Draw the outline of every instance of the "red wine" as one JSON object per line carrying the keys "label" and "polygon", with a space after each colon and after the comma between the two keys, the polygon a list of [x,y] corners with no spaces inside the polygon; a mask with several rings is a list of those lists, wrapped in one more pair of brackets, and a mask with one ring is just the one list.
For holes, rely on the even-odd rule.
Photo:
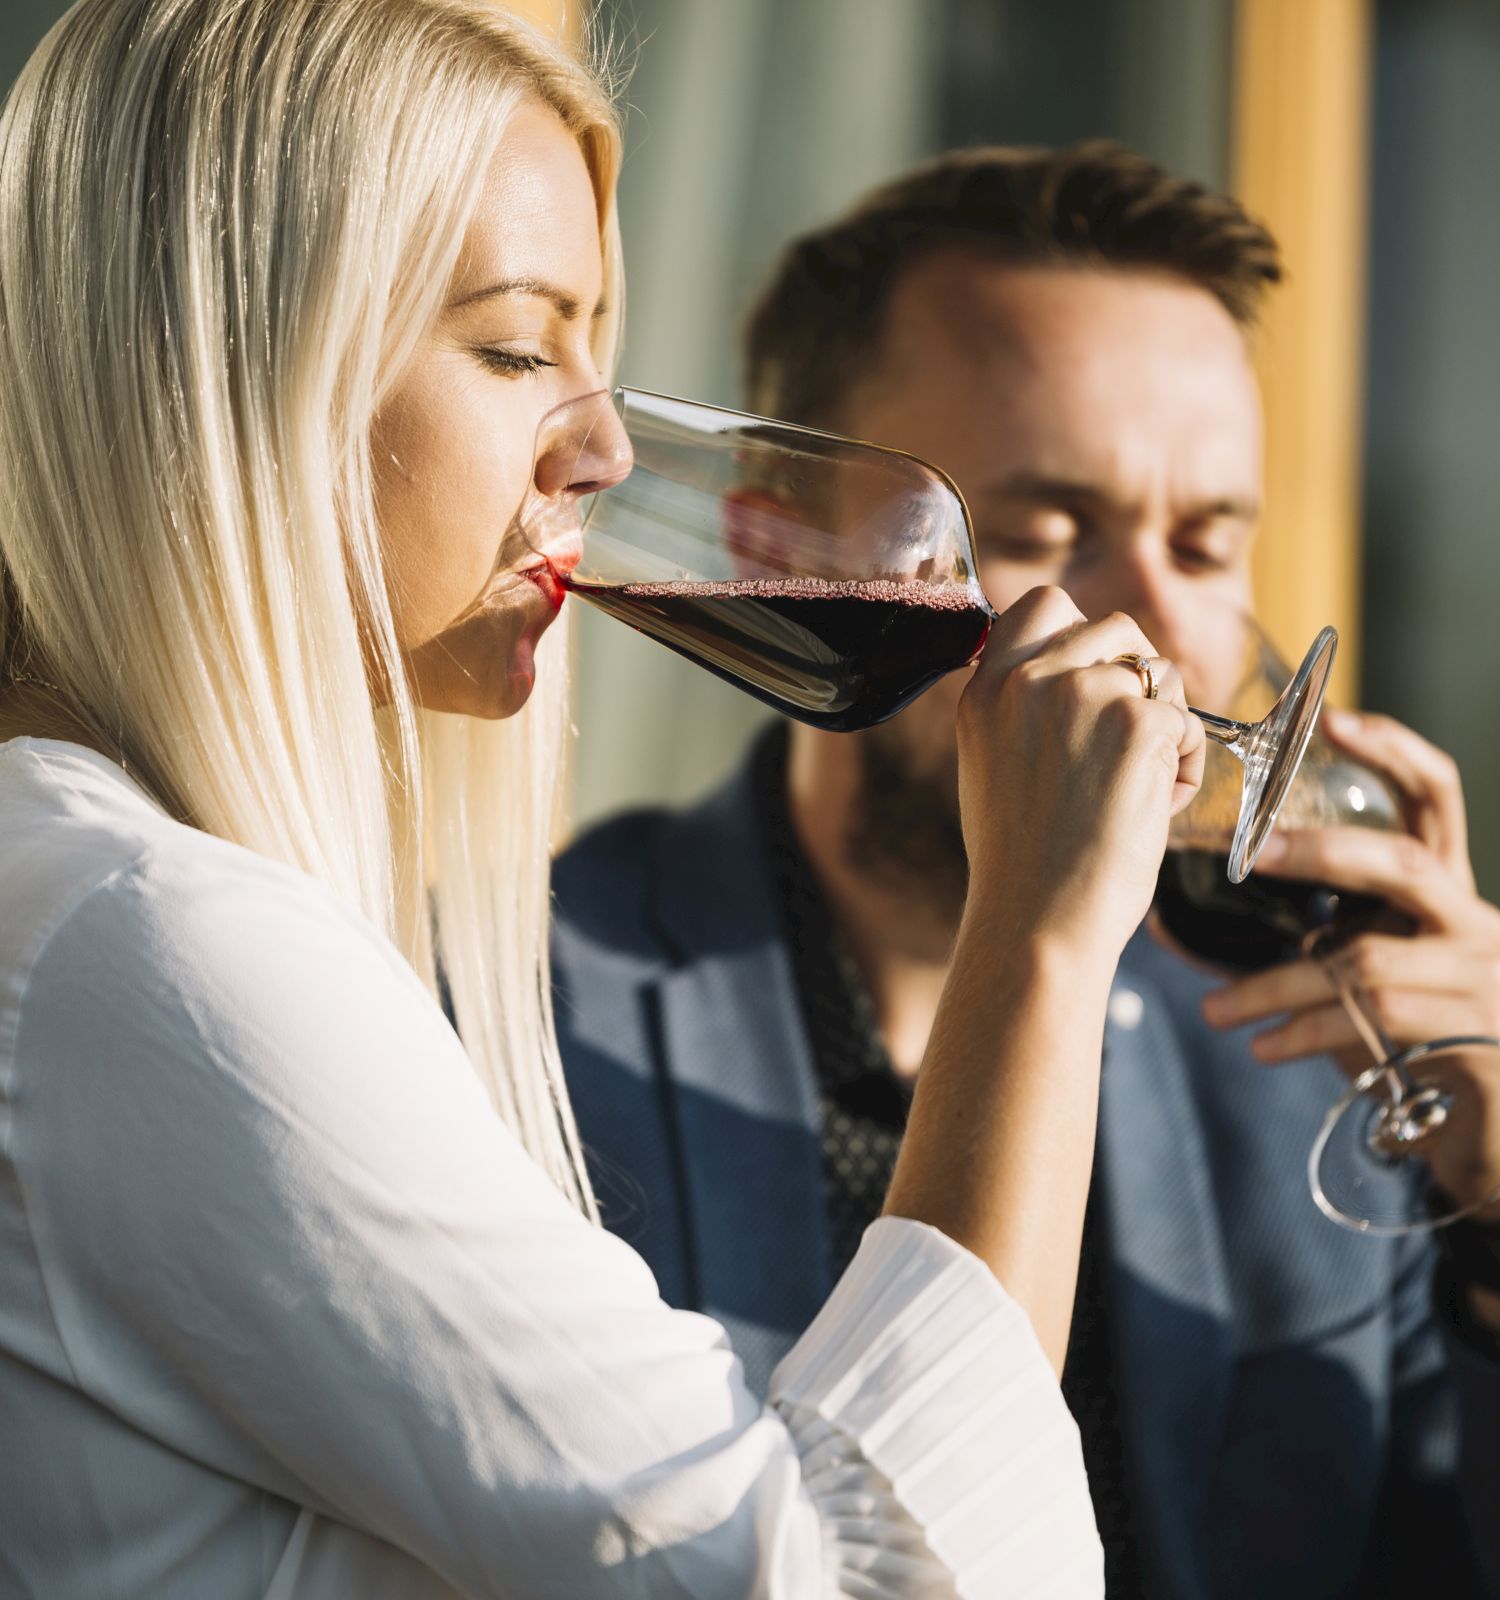
{"label": "red wine", "polygon": [[642,583],[614,586],[568,581],[568,588],[598,607],[783,712],[813,726],[836,731],[858,730],[890,718],[947,672],[971,662],[982,648],[993,616],[981,597],[966,588],[888,581],[842,582],[794,578],[691,583]]}
{"label": "red wine", "polygon": [[1257,970],[1297,958],[1303,938],[1310,931],[1336,922],[1342,927],[1353,927],[1372,920],[1388,908],[1380,898],[1338,890],[1323,885],[1253,873],[1240,884],[1232,884],[1227,877],[1227,855],[1204,849],[1168,849],[1160,870],[1154,905],[1165,931],[1187,951],[1219,966],[1242,971]]}

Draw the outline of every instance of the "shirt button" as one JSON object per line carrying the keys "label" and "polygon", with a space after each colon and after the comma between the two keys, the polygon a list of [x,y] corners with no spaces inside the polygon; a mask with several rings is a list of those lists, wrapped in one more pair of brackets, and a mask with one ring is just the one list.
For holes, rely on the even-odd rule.
{"label": "shirt button", "polygon": [[1133,1030],[1140,1024],[1144,1011],[1144,1003],[1140,993],[1128,988],[1118,988],[1112,992],[1108,1005],[1108,1017],[1117,1026],[1126,1030]]}

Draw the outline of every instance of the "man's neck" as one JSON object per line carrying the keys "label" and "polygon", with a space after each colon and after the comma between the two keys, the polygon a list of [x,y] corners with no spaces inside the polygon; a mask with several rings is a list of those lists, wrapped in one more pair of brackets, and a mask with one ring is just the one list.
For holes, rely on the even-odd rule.
{"label": "man's neck", "polygon": [[848,843],[859,792],[859,755],[849,738],[799,729],[791,737],[787,772],[789,811],[795,834],[870,995],[881,1034],[896,1072],[914,1077],[921,1062],[946,977],[961,909],[934,894],[931,882],[914,874],[877,877],[849,860]]}

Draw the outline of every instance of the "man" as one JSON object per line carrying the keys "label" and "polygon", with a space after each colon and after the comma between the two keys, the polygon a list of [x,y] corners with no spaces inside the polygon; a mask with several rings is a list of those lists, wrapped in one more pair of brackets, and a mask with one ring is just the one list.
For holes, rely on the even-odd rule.
{"label": "man", "polygon": [[[1481,1285],[1497,1254],[1478,1227],[1457,1230],[1441,1263],[1430,1238],[1362,1239],[1321,1218],[1307,1194],[1306,1153],[1345,1080],[1321,1051],[1356,1043],[1318,968],[1296,962],[1227,986],[1141,931],[1121,960],[1104,1047],[1097,1169],[1064,1388],[1078,1418],[1107,1554],[1110,1596],[1476,1596],[1482,1559],[1500,1586],[1500,1302]],[[563,1052],[608,1219],[645,1252],[668,1299],[723,1319],[755,1383],[805,1326],[880,1206],[966,890],[957,814],[954,723],[959,673],[886,725],[853,737],[777,728],[730,787],[690,812],[632,814],[593,831],[559,862],[556,971]],[[1274,241],[1238,208],[1114,146],[958,153],[895,182],[789,249],[748,326],[750,404],[755,411],[907,449],[948,469],[972,508],[982,584],[997,607],[1041,583],[1060,583],[1090,616],[1126,610],[1167,655],[1250,602],[1248,562],[1260,502],[1259,405],[1246,347],[1260,297],[1281,275]],[[1402,1040],[1499,1029],[1500,915],[1474,895],[1456,774],[1416,736],[1378,719],[1356,719],[1340,736],[1401,786],[1418,841],[1306,833],[1283,848],[1275,870],[1374,891],[1414,914],[1414,937],[1364,940],[1362,975],[1388,1028]],[[1476,1199],[1500,1183],[1500,1114],[1439,1176]],[[1475,1109],[1500,1102],[1495,1084],[1477,1084]]]}

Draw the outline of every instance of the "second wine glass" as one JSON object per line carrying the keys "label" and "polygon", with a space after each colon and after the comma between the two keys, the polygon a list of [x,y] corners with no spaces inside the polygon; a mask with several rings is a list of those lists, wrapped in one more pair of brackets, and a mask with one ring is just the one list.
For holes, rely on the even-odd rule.
{"label": "second wine glass", "polygon": [[[1374,1007],[1356,982],[1344,955],[1350,940],[1363,932],[1410,933],[1411,923],[1379,898],[1322,884],[1256,874],[1240,886],[1227,883],[1223,865],[1236,828],[1240,804],[1237,773],[1210,749],[1200,792],[1172,824],[1153,909],[1163,932],[1184,951],[1215,966],[1250,972],[1304,956],[1318,961],[1361,1042],[1360,1055],[1339,1058],[1355,1079],[1324,1117],[1308,1158],[1308,1178],[1313,1200],[1329,1219],[1364,1235],[1395,1236],[1445,1226],[1495,1201],[1493,1194],[1459,1205],[1441,1192],[1425,1159],[1478,1112],[1460,1099],[1465,1081],[1495,1071],[1500,1039],[1473,1036],[1432,1040],[1401,1051],[1381,1027]],[[1382,775],[1315,734],[1282,806],[1281,824],[1294,828],[1352,827],[1388,833],[1403,831],[1401,796]],[[1229,702],[1254,706],[1283,691],[1292,676],[1252,619],[1238,610],[1209,607],[1195,617],[1198,648],[1184,647],[1182,665],[1190,690],[1211,671],[1203,655],[1213,655],[1239,676]]]}

